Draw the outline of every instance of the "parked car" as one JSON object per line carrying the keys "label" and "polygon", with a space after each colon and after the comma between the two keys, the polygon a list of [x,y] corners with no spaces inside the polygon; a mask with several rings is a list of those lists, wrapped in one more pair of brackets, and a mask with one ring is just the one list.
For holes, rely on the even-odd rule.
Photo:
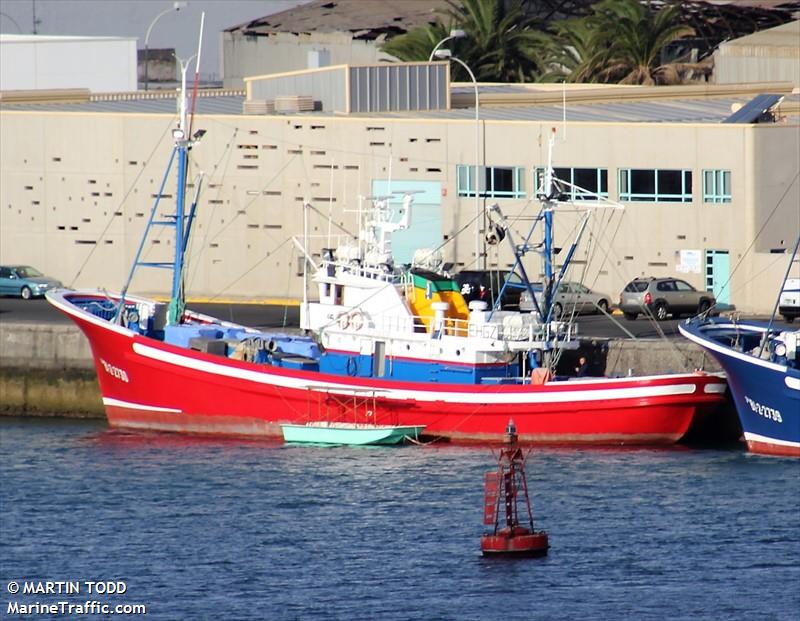
{"label": "parked car", "polygon": [[[520,294],[524,287],[521,277],[517,273],[501,270],[463,270],[458,273],[454,277],[467,303],[477,299],[486,301],[490,308],[494,306],[494,302],[499,296],[502,289],[503,293],[500,308],[510,310],[518,310],[520,301]],[[508,278],[508,283],[504,290],[503,286]]]}
{"label": "parked car", "polygon": [[24,299],[43,296],[47,290],[63,286],[60,281],[46,276],[33,267],[21,265],[14,266],[0,266],[0,294],[18,296]]}
{"label": "parked car", "polygon": [[800,317],[800,279],[787,279],[780,294],[778,312],[787,322],[791,323],[796,317]]}
{"label": "parked car", "polygon": [[[594,291],[580,283],[572,282],[561,282],[553,299],[553,316],[557,318],[565,314],[582,314],[605,313],[609,311],[611,297],[604,293]],[[521,294],[519,306],[520,310],[529,312],[534,310],[534,305],[528,292],[524,290]],[[542,285],[537,282],[533,288],[539,302],[542,289]]]}
{"label": "parked car", "polygon": [[663,321],[670,315],[677,317],[683,314],[693,315],[705,312],[712,308],[716,302],[714,295],[708,291],[699,291],[688,283],[680,279],[669,277],[656,278],[652,277],[635,279],[626,285],[620,296],[619,307],[627,320],[634,320],[641,313],[653,316],[659,321]]}

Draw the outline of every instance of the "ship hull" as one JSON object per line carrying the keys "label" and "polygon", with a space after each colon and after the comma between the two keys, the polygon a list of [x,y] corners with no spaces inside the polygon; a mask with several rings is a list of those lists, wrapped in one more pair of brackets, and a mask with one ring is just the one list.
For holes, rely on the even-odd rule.
{"label": "ship hull", "polygon": [[749,452],[780,456],[800,457],[800,369],[762,359],[742,352],[725,345],[726,334],[735,334],[739,340],[750,338],[754,344],[760,341],[764,329],[756,324],[750,326],[741,322],[734,324],[717,321],[703,324],[682,324],[679,329],[685,336],[707,350],[719,363],[726,372],[728,382]]}
{"label": "ship hull", "polygon": [[521,442],[660,445],[678,442],[696,418],[712,411],[724,400],[725,380],[715,375],[693,373],[646,377],[553,382],[543,385],[482,385],[442,384],[345,377],[310,371],[298,371],[241,361],[174,346],[125,329],[70,305],[64,297],[50,301],[72,318],[88,338],[93,353],[100,388],[109,423],[112,427],[188,433],[254,436],[281,436],[281,424],[304,424],[313,420],[347,420],[356,410],[366,414],[372,424],[425,426],[424,435],[465,442],[502,441],[509,418],[515,421]]}

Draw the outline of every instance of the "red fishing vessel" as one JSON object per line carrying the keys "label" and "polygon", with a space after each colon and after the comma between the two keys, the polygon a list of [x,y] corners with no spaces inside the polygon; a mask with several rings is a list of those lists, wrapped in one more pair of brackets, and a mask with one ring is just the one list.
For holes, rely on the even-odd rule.
{"label": "red fishing vessel", "polygon": [[[156,217],[160,197],[169,191],[165,176],[127,282],[120,292],[59,290],[47,292],[47,300],[74,321],[90,341],[108,422],[115,427],[183,432],[281,436],[281,424],[303,424],[324,421],[379,425],[424,426],[424,435],[463,441],[501,441],[510,415],[516,420],[520,441],[602,444],[671,444],[681,439],[695,418],[713,410],[722,400],[726,385],[722,377],[698,372],[623,378],[583,378],[564,381],[553,374],[562,352],[579,347],[574,324],[552,315],[552,296],[565,272],[553,274],[549,227],[556,200],[544,199],[542,217],[535,218],[545,226],[546,282],[541,294],[533,295],[532,285],[524,278],[537,312],[526,314],[491,308],[479,299],[467,304],[452,278],[442,271],[442,257],[434,251],[423,252],[412,266],[396,266],[391,253],[391,233],[409,227],[414,194],[405,194],[398,209],[388,197],[373,197],[359,219],[362,224],[358,237],[320,251],[321,261],[315,265],[305,237],[301,243],[316,284],[317,299],[301,304],[301,336],[255,330],[186,310],[184,294],[184,263],[202,179],[195,179],[196,195],[189,209],[185,208],[187,159],[204,131],[192,132],[183,100],[169,167],[177,161],[175,213],[170,218]],[[173,276],[169,305],[127,294],[135,269],[146,266],[171,267]],[[174,256],[163,262],[142,261],[144,243],[154,226],[174,228]],[[492,241],[508,239],[518,259],[515,271],[525,274],[519,249],[498,206],[490,212]],[[374,404],[363,408],[364,421],[352,421],[353,401]]]}

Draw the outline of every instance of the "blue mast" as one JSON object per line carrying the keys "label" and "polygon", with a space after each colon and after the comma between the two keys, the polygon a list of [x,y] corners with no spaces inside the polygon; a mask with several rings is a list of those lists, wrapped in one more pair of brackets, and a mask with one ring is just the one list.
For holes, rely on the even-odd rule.
{"label": "blue mast", "polygon": [[187,132],[186,72],[188,64],[181,62],[181,69],[182,76],[179,109],[179,125],[173,131],[178,159],[177,182],[174,222],[175,226],[175,237],[172,286],[167,319],[169,325],[179,324],[185,310],[185,297],[183,277],[183,269],[186,246],[187,226],[185,215],[185,199],[188,152],[191,142]]}
{"label": "blue mast", "polygon": [[[185,136],[185,90],[182,90],[181,99],[181,123],[173,134],[176,140],[176,147],[178,158],[178,173],[176,199],[175,226],[175,239],[173,273],[170,301],[168,311],[168,325],[179,324],[185,309],[185,299],[183,283],[183,265],[186,246],[185,239],[185,203],[186,173],[188,154],[188,142]],[[185,88],[185,70],[182,75]]]}
{"label": "blue mast", "polygon": [[[114,320],[118,322],[125,320],[125,298],[133,277],[138,266],[172,269],[172,279],[167,321],[169,325],[179,324],[185,311],[184,266],[189,236],[196,209],[202,177],[198,178],[197,188],[190,212],[187,217],[185,209],[186,193],[186,181],[188,165],[188,153],[195,142],[201,138],[206,130],[198,130],[194,136],[190,136],[190,126],[187,122],[186,74],[189,61],[180,61],[182,77],[179,99],[179,117],[178,126],[171,131],[175,143],[160,187],[127,280],[122,290],[121,297]],[[172,261],[146,262],[141,260],[144,244],[152,226],[155,225],[174,227],[174,253]],[[156,220],[156,214],[173,163],[177,158],[177,181],[175,207],[175,213],[162,220]],[[201,41],[204,17],[204,12],[201,18]],[[199,50],[198,55],[197,72],[199,72]]]}
{"label": "blue mast", "polygon": [[545,278],[542,297],[543,299],[542,310],[545,315],[541,318],[545,320],[549,318],[551,311],[553,298],[555,294],[553,272],[553,230],[553,209],[557,195],[552,159],[555,136],[555,128],[552,129],[548,144],[548,161],[543,190],[545,198],[543,213],[544,229],[543,250],[544,278]]}

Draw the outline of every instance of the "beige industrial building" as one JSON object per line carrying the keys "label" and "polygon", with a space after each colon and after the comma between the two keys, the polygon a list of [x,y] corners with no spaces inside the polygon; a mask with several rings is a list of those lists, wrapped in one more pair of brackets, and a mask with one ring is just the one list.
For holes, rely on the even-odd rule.
{"label": "beige industrial building", "polygon": [[[594,207],[579,195],[569,196],[556,213],[555,246],[568,248],[583,213],[593,212],[569,277],[615,296],[635,276],[677,274],[744,311],[769,312],[800,227],[800,131],[796,85],[784,83],[737,86],[575,88],[548,90],[531,85],[481,85],[477,116],[472,85],[450,84],[447,63],[413,63],[331,68],[248,79],[248,98],[228,94],[199,97],[194,127],[207,132],[192,152],[191,187],[204,173],[187,274],[188,296],[218,299],[299,299],[302,294],[302,256],[291,237],[303,235],[304,204],[309,203],[310,250],[315,255],[357,228],[359,197],[417,191],[411,230],[397,235],[394,245],[400,262],[410,261],[415,247],[438,247],[454,270],[481,267],[507,269],[514,263],[507,245],[490,246],[482,257],[486,207],[497,203],[510,222],[519,244],[539,211],[535,184],[548,160],[548,139],[555,132],[554,167],[567,180],[609,197],[618,207]],[[176,118],[174,97],[152,93],[145,99],[92,97],[82,102],[5,102],[0,107],[0,263],[31,264],[70,285],[119,289],[124,283],[156,197],[162,196],[155,219],[169,213],[175,190],[173,179],[160,190]],[[169,289],[164,270],[140,269],[131,290],[164,295]],[[168,259],[172,250],[167,227],[156,227],[144,246],[145,261]],[[778,94],[765,114],[758,113],[748,122],[722,122],[761,93]],[[540,259],[532,252],[524,260],[530,274],[540,274]],[[481,167],[479,196],[474,195],[475,160]],[[532,246],[542,241],[539,227],[530,240]]]}
{"label": "beige industrial building", "polygon": [[255,20],[228,28],[221,33],[220,45],[224,88],[242,88],[246,77],[264,74],[278,73],[345,64],[362,65],[395,59],[381,51],[380,46],[391,37],[430,23],[451,7],[446,0],[404,0],[400,2],[388,2],[384,0],[339,0],[335,3],[324,0],[312,0],[304,4]]}
{"label": "beige industrial building", "polygon": [[714,81],[718,84],[734,84],[763,81],[788,81],[796,83],[800,82],[800,19],[785,24],[722,43],[714,53]]}

